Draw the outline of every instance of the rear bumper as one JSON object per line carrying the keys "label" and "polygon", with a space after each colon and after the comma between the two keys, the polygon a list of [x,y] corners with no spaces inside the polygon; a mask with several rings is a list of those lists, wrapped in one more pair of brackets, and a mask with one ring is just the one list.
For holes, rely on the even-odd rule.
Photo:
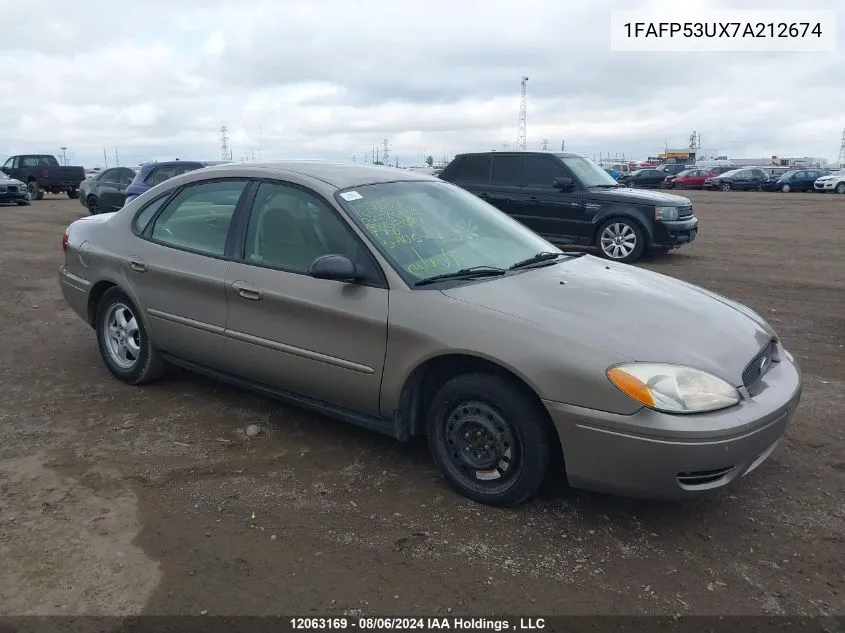
{"label": "rear bumper", "polygon": [[[800,370],[787,355],[764,376],[766,387],[763,392],[726,411],[688,416],[672,416],[645,409],[631,416],[626,416],[586,409],[544,400],[560,437],[569,481],[573,487],[634,497],[664,499],[684,499],[729,486],[754,470],[771,455],[784,432],[800,400],[802,387]],[[675,427],[675,432],[659,430]]]}
{"label": "rear bumper", "polygon": [[64,299],[67,303],[86,323],[89,322],[88,307],[88,302],[92,283],[67,271],[64,265],[59,268],[58,275],[59,285]]}

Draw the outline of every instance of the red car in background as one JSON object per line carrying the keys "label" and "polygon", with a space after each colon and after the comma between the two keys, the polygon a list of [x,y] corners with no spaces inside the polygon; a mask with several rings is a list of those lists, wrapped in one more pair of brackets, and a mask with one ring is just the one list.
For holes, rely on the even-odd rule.
{"label": "red car in background", "polygon": [[704,182],[707,178],[713,177],[735,168],[731,167],[712,167],[708,168],[695,168],[686,170],[681,172],[675,176],[670,176],[666,178],[663,184],[664,188],[685,189],[702,189]]}

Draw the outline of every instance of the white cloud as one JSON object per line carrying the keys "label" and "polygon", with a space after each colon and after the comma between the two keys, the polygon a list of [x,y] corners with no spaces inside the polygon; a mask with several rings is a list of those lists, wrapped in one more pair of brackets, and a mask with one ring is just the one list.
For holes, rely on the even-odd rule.
{"label": "white cloud", "polygon": [[[704,145],[735,155],[817,155],[835,159],[845,118],[839,105],[845,100],[845,84],[838,80],[845,61],[844,49],[828,54],[630,54],[609,52],[610,9],[679,6],[666,0],[609,0],[575,3],[540,0],[431,0],[427,2],[252,0],[246,5],[223,0],[153,0],[120,6],[100,0],[79,0],[71,13],[60,0],[40,0],[38,12],[48,17],[34,30],[30,13],[4,12],[4,33],[0,46],[5,91],[0,102],[0,155],[21,152],[54,151],[66,144],[75,160],[94,166],[117,147],[127,164],[160,157],[217,158],[220,125],[227,125],[235,159],[260,150],[263,156],[362,157],[388,136],[393,154],[409,162],[468,150],[496,148],[515,141],[521,74],[529,75],[528,140],[536,148],[545,137],[555,149],[564,138],[568,149],[587,153],[612,152],[641,157],[660,151],[664,143],[684,145],[691,129],[701,132]],[[743,8],[798,8],[791,0],[745,0]],[[837,0],[800,2],[800,8],[839,8]],[[701,1],[688,6],[730,8],[733,3]]]}

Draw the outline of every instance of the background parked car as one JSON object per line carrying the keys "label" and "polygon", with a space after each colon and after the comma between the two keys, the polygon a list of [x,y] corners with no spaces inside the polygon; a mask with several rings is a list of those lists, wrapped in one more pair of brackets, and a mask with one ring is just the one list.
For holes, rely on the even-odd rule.
{"label": "background parked car", "polygon": [[705,181],[709,178],[717,176],[731,170],[726,167],[715,167],[711,168],[694,168],[680,172],[677,176],[668,176],[664,182],[664,187],[668,188],[683,189],[699,189],[703,188]]}
{"label": "background parked car", "polygon": [[829,174],[829,170],[821,169],[807,169],[805,170],[798,170],[788,171],[776,179],[772,179],[764,185],[764,190],[775,191],[781,191],[785,193],[796,191],[813,191],[815,181],[820,178]]}
{"label": "background parked car", "polygon": [[814,187],[815,191],[828,192],[834,191],[839,194],[845,194],[845,169],[833,173],[815,180]]}
{"label": "background parked car", "polygon": [[30,205],[30,197],[25,183],[11,177],[0,170],[0,203],[15,203],[21,206]]}
{"label": "background parked car", "polygon": [[127,167],[116,167],[101,171],[84,181],[80,186],[80,203],[87,208],[92,215],[116,211],[124,205],[126,198],[126,189],[132,182],[136,174],[135,170]]}
{"label": "background parked car", "polygon": [[673,176],[693,166],[688,166],[681,163],[664,163],[654,168],[664,173],[664,176]]}
{"label": "background parked car", "polygon": [[77,198],[79,186],[85,178],[85,171],[83,166],[61,166],[55,156],[51,155],[33,154],[35,155],[18,155],[9,157],[0,169],[9,176],[26,183],[32,200],[42,200],[45,191],[51,193],[67,193],[69,198]]}
{"label": "background parked car", "polygon": [[126,190],[126,203],[130,201],[151,188],[176,176],[205,167],[226,163],[231,161],[187,161],[176,160],[141,164],[134,179]]}
{"label": "background parked car", "polygon": [[627,263],[635,261],[646,251],[661,253],[693,241],[697,237],[698,223],[689,198],[659,192],[634,190],[620,186],[594,161],[574,153],[528,152],[485,152],[458,154],[442,172],[440,178],[464,188],[530,228],[553,243],[598,248],[604,258]]}
{"label": "background parked car", "polygon": [[661,187],[663,182],[667,176],[666,172],[656,169],[639,169],[621,177],[618,182],[625,187],[637,187],[656,188]]}
{"label": "background parked car", "polygon": [[763,190],[763,188],[770,180],[766,173],[760,168],[755,167],[732,170],[717,176],[707,178],[704,183],[704,189],[718,189],[723,191],[738,190]]}

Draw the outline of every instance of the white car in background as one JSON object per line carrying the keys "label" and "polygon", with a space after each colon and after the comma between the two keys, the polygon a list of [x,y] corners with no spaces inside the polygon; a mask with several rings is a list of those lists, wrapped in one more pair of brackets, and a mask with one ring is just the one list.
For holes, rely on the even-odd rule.
{"label": "white car in background", "polygon": [[826,192],[834,191],[840,194],[845,194],[845,169],[842,169],[834,173],[818,178],[814,183],[814,187],[815,191]]}

